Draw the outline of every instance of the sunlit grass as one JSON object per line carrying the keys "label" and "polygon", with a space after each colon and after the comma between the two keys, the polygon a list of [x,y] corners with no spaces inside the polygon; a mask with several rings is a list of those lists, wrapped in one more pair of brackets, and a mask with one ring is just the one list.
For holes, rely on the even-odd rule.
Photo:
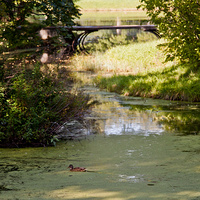
{"label": "sunlit grass", "polygon": [[[167,64],[163,64],[164,60],[164,56],[162,52],[158,50],[156,46],[161,42],[158,40],[148,42],[131,42],[127,45],[121,45],[114,47],[107,46],[107,52],[103,46],[102,42],[99,43],[100,47],[98,46],[99,49],[102,48],[103,52],[99,51],[93,52],[94,53],[89,55],[79,54],[74,56],[72,60],[72,64],[76,69],[88,71],[101,72],[112,72],[117,74],[122,73],[129,73],[133,74],[144,73],[152,71],[156,71],[156,70],[165,68]],[[148,39],[152,40],[153,38],[146,37],[147,41]],[[141,41],[145,41],[142,37]],[[152,37],[152,35],[148,37]],[[139,40],[140,41],[140,37]]]}
{"label": "sunlit grass", "polygon": [[109,78],[103,77],[96,79],[96,84],[101,88],[105,88],[109,91],[116,92],[128,96],[138,96],[147,97],[160,98],[170,100],[195,101],[200,101],[200,78],[199,73],[195,74],[187,66],[179,65],[157,69],[157,71],[150,70],[145,73],[140,73],[133,75],[126,76],[122,75],[115,75]]}
{"label": "sunlit grass", "polygon": [[148,18],[145,11],[141,10],[142,9],[139,10],[136,8],[139,4],[139,0],[132,0],[118,1],[120,0],[114,1],[104,1],[94,0],[95,1],[89,0],[81,0],[75,3],[81,8],[80,12],[81,14],[80,19],[75,20],[75,21],[82,22],[82,21],[90,19],[92,21],[96,21],[94,22],[99,24],[97,25],[107,25],[105,24],[105,20],[106,18],[106,23],[112,20],[116,20],[118,18],[121,20],[126,19],[135,20],[148,19]]}
{"label": "sunlit grass", "polygon": [[119,18],[123,20],[123,19],[138,20],[144,19],[148,19],[148,18],[145,11],[137,11],[137,10],[133,12],[121,11],[122,12],[112,11],[100,11],[86,12],[83,10],[81,10],[81,13],[80,20],[90,19],[94,20],[98,22],[98,21],[102,21],[102,23],[105,23],[105,19],[110,19],[110,20]]}
{"label": "sunlit grass", "polygon": [[109,60],[112,64],[109,66],[108,71],[121,72],[131,72],[135,74],[141,72],[143,73],[149,71],[154,71],[158,68],[162,68],[164,67],[163,60],[164,62],[164,57],[162,53],[156,48],[156,45],[160,42],[158,41],[151,41],[153,42],[131,44],[127,46],[118,46],[107,51],[104,55],[104,60],[108,61]]}
{"label": "sunlit grass", "polygon": [[154,41],[144,42],[128,44],[128,45],[117,46],[109,49],[103,53],[99,52],[96,52],[91,55],[80,55],[74,56],[71,64],[77,69],[87,71],[92,71],[98,73],[95,82],[100,88],[119,93],[123,95],[132,96],[137,96],[157,98],[161,98],[171,100],[194,101],[200,101],[200,72],[192,70],[192,66],[186,66],[173,62],[164,63],[165,57],[164,53],[156,47],[164,40],[156,40]]}
{"label": "sunlit grass", "polygon": [[80,0],[75,3],[77,4],[83,9],[97,9],[106,8],[104,9],[113,8],[121,8],[119,9],[128,8],[136,8],[139,4],[139,0],[123,0],[125,1],[117,0],[86,0]]}

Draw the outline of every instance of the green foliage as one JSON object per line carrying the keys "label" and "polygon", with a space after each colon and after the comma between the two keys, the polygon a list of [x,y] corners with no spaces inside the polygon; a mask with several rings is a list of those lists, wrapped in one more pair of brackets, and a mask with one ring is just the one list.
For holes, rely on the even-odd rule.
{"label": "green foliage", "polygon": [[82,118],[83,114],[87,109],[88,97],[83,95],[80,93],[75,94],[64,90],[64,86],[60,84],[55,73],[51,73],[51,69],[47,69],[48,73],[44,73],[39,64],[37,64],[28,67],[24,65],[13,68],[9,65],[4,68],[4,74],[0,84],[0,138],[0,146],[12,146],[10,147],[52,145],[55,141],[55,137],[56,132],[64,122],[74,119],[79,120]]}
{"label": "green foliage", "polygon": [[182,63],[190,63],[192,67],[196,67],[196,68],[200,66],[200,14],[199,16],[200,8],[200,3],[195,0],[166,0],[168,1],[163,0],[159,1],[155,0],[141,0],[141,5],[139,6],[147,10],[148,15],[151,19],[153,23],[157,24],[160,32],[163,37],[167,38],[167,42],[165,44],[165,50],[167,54],[167,61],[172,59],[179,58]]}
{"label": "green foliage", "polygon": [[[1,18],[0,28],[1,42],[9,48],[21,48],[27,46],[33,46],[38,44],[38,38],[34,36],[36,36],[36,32],[43,26],[54,26],[59,24],[64,25],[70,26],[74,25],[74,19],[80,16],[79,11],[77,5],[76,7],[72,0],[59,0],[61,1],[55,0],[22,0],[18,1],[10,0],[0,0],[1,9],[0,10],[0,20]],[[35,23],[31,23],[29,18],[36,18]],[[40,17],[38,20],[38,15]]]}
{"label": "green foliage", "polygon": [[143,32],[145,31],[141,32],[138,34],[137,35],[137,42],[141,43],[142,42],[147,42],[159,39],[155,36],[155,35],[149,32]]}
{"label": "green foliage", "polygon": [[36,46],[41,44],[41,41],[36,33],[42,26],[43,25],[35,24],[31,24],[28,22],[24,22],[23,26],[21,28],[17,28],[17,27],[12,25],[10,26],[9,27],[9,23],[6,25],[4,30],[2,32],[2,28],[0,31],[1,31],[2,39],[2,43],[4,48],[11,49],[32,47],[36,47]]}

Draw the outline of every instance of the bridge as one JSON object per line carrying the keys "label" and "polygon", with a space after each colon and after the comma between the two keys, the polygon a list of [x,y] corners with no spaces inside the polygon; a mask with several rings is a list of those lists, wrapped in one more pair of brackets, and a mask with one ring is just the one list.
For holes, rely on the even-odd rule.
{"label": "bridge", "polygon": [[[66,26],[50,27],[43,28],[40,32],[41,37],[42,36],[41,31],[43,31],[43,35],[45,30],[46,32],[45,34],[48,36],[44,39],[46,39],[52,35],[52,31],[60,30],[65,29],[69,31],[73,35],[71,39],[66,39],[66,42],[70,44],[73,52],[78,50],[79,48],[81,51],[85,51],[84,42],[86,38],[90,33],[95,32],[101,30],[111,30],[116,29],[114,30],[127,29],[136,29],[141,30],[146,32],[150,32],[157,36],[159,39],[160,37],[160,35],[156,26],[154,25],[121,25],[117,26],[74,26],[70,27]],[[83,31],[79,34],[76,35],[78,36],[74,36],[73,31]]]}

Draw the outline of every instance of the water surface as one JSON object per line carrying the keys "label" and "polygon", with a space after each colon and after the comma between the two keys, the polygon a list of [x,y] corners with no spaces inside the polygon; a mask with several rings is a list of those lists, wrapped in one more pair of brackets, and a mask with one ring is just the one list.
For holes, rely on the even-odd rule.
{"label": "water surface", "polygon": [[[0,149],[0,199],[4,200],[11,199],[33,199],[37,200],[56,199],[103,199],[107,200],[114,199],[120,199],[124,200],[135,199],[158,199],[195,200],[200,199],[200,155],[200,140],[199,136],[191,131],[186,135],[182,133],[181,129],[170,130],[170,126],[160,119],[165,118],[169,113],[176,120],[174,113],[179,112],[185,117],[193,112],[195,117],[199,111],[199,105],[180,102],[174,102],[131,97],[125,97],[112,93],[101,91],[93,87],[86,87],[82,89],[94,97],[100,103],[94,107],[93,112],[86,117],[95,119],[93,125],[88,132],[92,133],[84,139],[59,142],[56,147],[40,148],[8,149]],[[84,173],[80,173],[70,172],[67,168],[70,163],[76,166],[86,167],[89,171]],[[183,120],[179,114],[177,117]]]}

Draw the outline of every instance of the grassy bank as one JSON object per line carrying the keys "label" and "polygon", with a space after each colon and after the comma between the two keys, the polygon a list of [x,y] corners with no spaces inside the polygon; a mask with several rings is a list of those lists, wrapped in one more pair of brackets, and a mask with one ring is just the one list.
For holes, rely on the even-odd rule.
{"label": "grassy bank", "polygon": [[83,9],[113,9],[117,9],[136,8],[139,4],[139,0],[123,0],[125,1],[117,0],[85,0],[80,0],[76,3]]}
{"label": "grassy bank", "polygon": [[120,45],[116,42],[116,44],[111,44],[117,46],[113,47],[107,45],[104,41],[99,43],[98,50],[102,47],[103,51],[96,51],[89,55],[82,54],[82,55],[79,54],[74,56],[71,63],[77,70],[91,71],[95,72],[99,74],[103,73],[126,74],[130,74],[135,75],[140,73],[144,74],[145,73],[161,70],[171,65],[171,63],[167,64],[164,64],[164,54],[155,47],[160,43],[157,39],[155,41],[135,43],[131,42],[132,43],[126,42],[129,44]]}
{"label": "grassy bank", "polygon": [[117,17],[122,19],[124,18],[129,19],[127,18],[138,19],[147,19],[147,17],[146,12],[140,9],[139,11],[136,7],[139,5],[139,0],[123,0],[125,1],[113,0],[108,1],[102,0],[79,0],[79,1],[75,3],[80,7],[82,15],[81,16],[81,20],[90,19],[95,19],[100,20],[98,19],[104,20],[105,18],[108,19],[117,18]]}
{"label": "grassy bank", "polygon": [[117,92],[118,93],[129,96],[138,96],[145,97],[160,98],[168,100],[194,101],[200,101],[200,77],[195,74],[191,71],[185,66],[176,65],[165,69],[156,71],[152,73],[151,72],[142,74],[131,75],[127,76],[121,75],[115,75],[109,78],[104,77],[97,79],[96,84],[101,88],[105,88],[109,91]]}
{"label": "grassy bank", "polygon": [[[85,12],[83,9],[81,12],[82,14],[80,19],[82,20],[86,20],[91,19],[99,21],[102,20],[101,24],[102,22],[103,23],[103,20],[108,19],[112,20],[116,20],[117,18],[124,19],[132,19],[137,20],[144,19],[148,19],[146,12],[138,11],[127,12],[125,11],[111,11],[107,10],[105,11],[95,11]],[[103,25],[105,24],[102,24]]]}
{"label": "grassy bank", "polygon": [[162,40],[153,41],[140,43],[135,43],[127,45],[114,47],[108,50],[104,53],[97,52],[92,55],[88,56],[83,55],[75,56],[72,61],[72,65],[80,70],[93,71],[99,73],[95,80],[95,84],[99,87],[106,90],[119,93],[123,95],[159,98],[170,100],[193,101],[200,101],[200,77],[198,72],[194,72],[191,70],[191,66],[185,66],[174,63],[164,63],[164,54],[156,47]]}

